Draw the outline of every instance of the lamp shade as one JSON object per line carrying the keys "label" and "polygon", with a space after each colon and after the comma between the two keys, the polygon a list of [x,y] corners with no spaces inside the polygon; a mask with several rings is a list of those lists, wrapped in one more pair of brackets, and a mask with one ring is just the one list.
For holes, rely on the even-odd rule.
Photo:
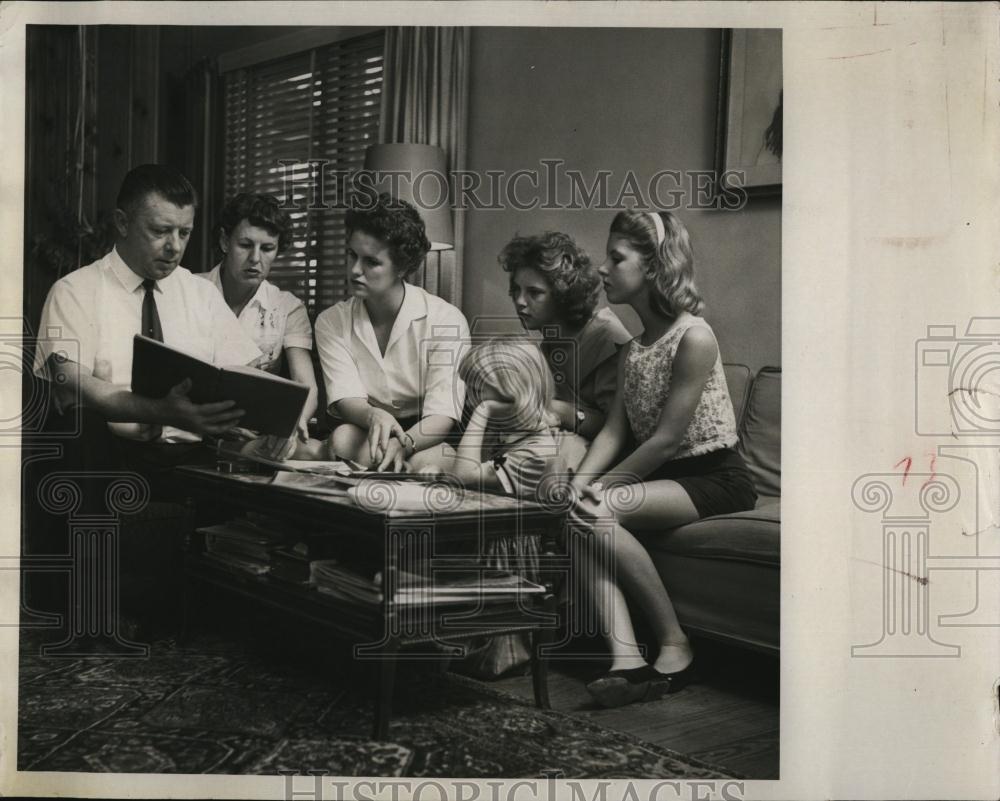
{"label": "lamp shade", "polygon": [[420,214],[426,226],[426,234],[431,243],[431,250],[447,250],[455,246],[448,190],[448,180],[445,152],[439,147],[428,145],[406,144],[380,144],[367,147],[364,169],[374,174],[374,183],[379,192],[385,191],[413,205]]}

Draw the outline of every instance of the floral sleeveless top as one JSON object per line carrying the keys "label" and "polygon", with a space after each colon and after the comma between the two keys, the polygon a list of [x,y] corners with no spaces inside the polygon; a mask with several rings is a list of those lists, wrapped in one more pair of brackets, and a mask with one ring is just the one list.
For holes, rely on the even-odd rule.
{"label": "floral sleeveless top", "polygon": [[[624,383],[625,407],[632,431],[637,443],[645,442],[653,435],[669,393],[673,362],[680,342],[685,332],[695,325],[710,327],[700,317],[693,317],[675,326],[654,343],[647,346],[642,345],[638,337],[631,341],[626,359]],[[701,455],[738,444],[735,417],[720,356],[718,356],[679,448],[671,459]]]}

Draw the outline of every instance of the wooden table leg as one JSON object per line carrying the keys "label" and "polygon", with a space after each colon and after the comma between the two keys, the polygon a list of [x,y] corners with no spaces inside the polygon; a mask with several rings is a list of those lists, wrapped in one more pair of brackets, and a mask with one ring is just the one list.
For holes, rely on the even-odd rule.
{"label": "wooden table leg", "polygon": [[189,578],[182,574],[180,579],[181,583],[180,594],[180,625],[176,640],[178,645],[186,644],[189,638],[190,631],[191,599],[191,595],[195,590]]}
{"label": "wooden table leg", "polygon": [[393,639],[387,643],[382,652],[380,659],[378,688],[375,703],[375,711],[373,729],[373,740],[385,740],[388,735],[389,724],[391,717],[394,683],[399,646],[397,641]]}
{"label": "wooden table leg", "polygon": [[548,630],[543,628],[538,628],[531,632],[531,666],[534,698],[537,707],[547,709],[551,708],[548,693],[547,681],[548,667],[548,658],[541,653],[542,649],[549,641]]}

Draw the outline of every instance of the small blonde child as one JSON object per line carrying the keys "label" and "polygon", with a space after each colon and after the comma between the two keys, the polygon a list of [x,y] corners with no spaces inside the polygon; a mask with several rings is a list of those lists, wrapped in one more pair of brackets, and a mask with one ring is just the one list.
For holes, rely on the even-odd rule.
{"label": "small blonde child", "polygon": [[[559,420],[550,410],[554,389],[553,378],[542,353],[532,341],[521,337],[497,337],[469,350],[459,364],[459,374],[466,386],[467,402],[472,411],[455,456],[420,472],[448,472],[471,489],[502,492],[520,499],[538,500],[540,486],[551,472],[564,473],[564,460],[558,456],[558,444],[553,432]],[[530,658],[527,639],[522,633],[495,635],[484,641],[470,643],[470,651],[462,669],[481,678],[494,678],[526,664]],[[491,540],[483,557],[487,567],[512,571],[531,581],[540,581],[539,536],[506,536]]]}
{"label": "small blonde child", "polygon": [[553,431],[559,420],[550,412],[554,391],[552,374],[539,348],[530,340],[520,337],[495,337],[469,350],[460,362],[459,375],[465,383],[468,402],[472,412],[454,457],[437,463],[422,472],[447,472],[470,488],[502,492],[522,498],[534,498],[543,475],[556,463],[558,447]]}

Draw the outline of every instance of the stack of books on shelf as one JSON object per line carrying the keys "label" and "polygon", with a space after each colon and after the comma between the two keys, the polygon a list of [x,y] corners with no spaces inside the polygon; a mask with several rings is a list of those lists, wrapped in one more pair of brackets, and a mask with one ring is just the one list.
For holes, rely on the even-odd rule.
{"label": "stack of books on shelf", "polygon": [[265,575],[271,570],[272,554],[286,542],[286,537],[282,533],[271,528],[265,519],[248,517],[202,528],[198,530],[204,537],[207,558],[231,568],[256,575]]}
{"label": "stack of books on shelf", "polygon": [[301,541],[294,544],[277,548],[271,553],[271,567],[270,574],[271,578],[295,585],[310,585],[310,562],[315,559],[314,550],[307,542]]}
{"label": "stack of books on shelf", "polygon": [[[395,603],[407,606],[434,604],[494,605],[515,603],[519,595],[545,594],[546,588],[515,574],[482,566],[464,566],[459,568],[449,567],[422,568],[417,572],[397,570],[397,586],[393,599]],[[310,582],[321,592],[353,603],[376,604],[383,602],[382,572],[364,573],[354,566],[348,567],[335,560],[315,560],[310,565]]]}

